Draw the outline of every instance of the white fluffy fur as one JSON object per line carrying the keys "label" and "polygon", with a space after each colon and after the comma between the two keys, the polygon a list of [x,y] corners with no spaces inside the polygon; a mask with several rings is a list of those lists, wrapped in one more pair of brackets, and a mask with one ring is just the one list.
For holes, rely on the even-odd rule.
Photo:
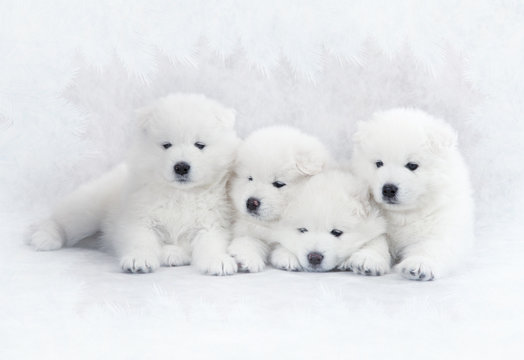
{"label": "white fluffy fur", "polygon": [[[72,245],[83,238],[102,230],[105,241],[119,256],[122,270],[132,272],[151,272],[161,265],[170,266],[193,264],[204,273],[222,275],[234,273],[237,269],[236,261],[225,252],[230,238],[231,207],[227,199],[226,184],[238,142],[233,126],[235,118],[234,112],[218,103],[199,95],[175,94],[156,101],[153,105],[138,111],[139,131],[126,161],[97,180],[82,186],[63,201],[56,209],[51,218],[41,223],[31,235],[30,242],[37,250],[50,250]],[[183,160],[192,166],[186,176],[175,175],[174,165]],[[202,150],[196,147],[195,142],[206,144]],[[172,143],[171,147],[164,149],[165,143]]]}
{"label": "white fluffy fur", "polygon": [[[398,262],[396,268],[405,278],[417,280],[430,280],[444,275],[460,262],[473,240],[473,204],[467,167],[457,148],[457,134],[448,124],[419,110],[401,108],[378,113],[369,121],[360,123],[354,138],[353,168],[368,184],[374,199],[383,209],[388,222],[388,236],[392,253]],[[395,184],[399,189],[394,200],[389,202],[382,196],[382,189],[385,184]],[[415,163],[419,166],[414,172],[405,167],[408,162]],[[384,165],[377,168],[376,161],[381,161]]]}
{"label": "white fluffy fur", "polygon": [[[386,239],[386,223],[378,208],[372,206],[364,184],[349,173],[338,170],[330,170],[315,176],[304,185],[289,204],[274,232],[273,237],[279,243],[270,255],[272,265],[278,268],[295,271],[329,271],[335,269],[348,270],[367,275],[381,275],[387,273],[390,267],[390,256]],[[312,264],[308,259],[308,254],[320,254],[323,258],[319,264]],[[336,230],[343,232],[338,237],[331,233]]]}
{"label": "white fluffy fur", "polygon": [[[274,126],[258,130],[249,135],[239,148],[235,167],[234,176],[231,181],[231,195],[236,212],[236,221],[234,225],[234,238],[228,250],[236,259],[243,271],[256,272],[264,269],[269,250],[270,236],[270,227],[280,220],[280,216],[295,193],[306,181],[314,175],[320,173],[330,162],[331,158],[324,145],[315,138],[291,127],[283,126]],[[256,213],[250,213],[246,206],[248,198],[255,198],[260,201],[260,205]],[[272,184],[277,180],[286,185],[278,188]]]}

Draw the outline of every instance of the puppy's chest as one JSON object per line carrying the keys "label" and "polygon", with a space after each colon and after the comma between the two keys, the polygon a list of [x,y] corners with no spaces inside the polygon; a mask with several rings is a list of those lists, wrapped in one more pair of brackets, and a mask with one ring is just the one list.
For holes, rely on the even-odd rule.
{"label": "puppy's chest", "polygon": [[386,215],[387,223],[387,229],[388,237],[393,246],[401,247],[413,243],[415,243],[435,235],[435,224],[431,217],[428,217],[421,214],[412,214],[408,215],[402,214],[390,214],[392,213]]}
{"label": "puppy's chest", "polygon": [[213,198],[206,197],[201,194],[185,193],[179,193],[171,196],[166,196],[158,198],[149,208],[148,215],[152,226],[166,242],[172,242],[176,240],[191,239],[201,230],[209,227],[221,222],[219,214],[222,207],[225,211],[225,205]]}

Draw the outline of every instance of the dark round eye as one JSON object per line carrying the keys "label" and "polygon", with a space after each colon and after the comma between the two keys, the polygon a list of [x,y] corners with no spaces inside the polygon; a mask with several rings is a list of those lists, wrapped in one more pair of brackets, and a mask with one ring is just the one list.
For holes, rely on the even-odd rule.
{"label": "dark round eye", "polygon": [[165,149],[169,149],[172,145],[170,142],[166,142],[162,144],[162,147]]}
{"label": "dark round eye", "polygon": [[273,186],[277,188],[280,188],[286,185],[286,184],[280,181],[276,181],[272,183]]}
{"label": "dark round eye", "polygon": [[333,229],[330,233],[334,236],[337,237],[341,236],[343,233],[343,231],[337,229]]}
{"label": "dark round eye", "polygon": [[308,231],[308,229],[306,228],[302,228],[304,227],[296,229],[301,233],[309,232]]}
{"label": "dark round eye", "polygon": [[383,166],[384,164],[383,162],[379,160],[378,162],[377,160],[375,164],[377,168],[379,168]]}
{"label": "dark round eye", "polygon": [[204,143],[200,142],[197,142],[193,145],[196,147],[201,150],[204,148],[205,148],[206,145]]}
{"label": "dark round eye", "polygon": [[248,181],[253,181],[253,177],[251,176],[249,176],[248,179]]}
{"label": "dark round eye", "polygon": [[419,165],[415,163],[410,162],[406,164],[405,167],[411,171],[415,171],[419,166]]}

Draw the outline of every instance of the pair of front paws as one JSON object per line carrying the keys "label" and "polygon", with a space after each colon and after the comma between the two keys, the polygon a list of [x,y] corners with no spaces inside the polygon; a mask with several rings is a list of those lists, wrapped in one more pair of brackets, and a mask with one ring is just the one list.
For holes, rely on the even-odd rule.
{"label": "pair of front paws", "polygon": [[[389,262],[376,254],[366,253],[362,251],[354,254],[347,260],[337,267],[341,270],[347,270],[355,272],[362,275],[369,275],[376,276],[386,274],[390,270]],[[435,279],[436,275],[436,265],[430,260],[423,257],[413,256],[403,260],[395,266],[395,270],[403,277],[410,280],[423,281],[431,281]]]}
{"label": "pair of front paws", "polygon": [[[160,257],[157,253],[145,251],[138,251],[129,253],[123,256],[120,263],[121,267],[124,272],[137,273],[146,273],[153,272],[161,266],[182,266],[191,264],[191,256],[183,249],[177,246],[171,245],[166,245],[162,250]],[[193,264],[203,273],[211,275],[230,275],[237,272],[237,262],[230,256],[225,254],[222,254],[197,261]]]}

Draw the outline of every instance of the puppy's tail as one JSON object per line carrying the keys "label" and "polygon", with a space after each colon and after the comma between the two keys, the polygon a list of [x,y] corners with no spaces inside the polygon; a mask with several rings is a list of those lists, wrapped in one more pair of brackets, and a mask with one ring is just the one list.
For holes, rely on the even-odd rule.
{"label": "puppy's tail", "polygon": [[119,195],[123,188],[127,174],[127,167],[122,164],[95,180],[81,186],[59,203],[51,217],[39,223],[31,228],[27,241],[31,245],[38,251],[54,250],[66,246],[72,246],[82,239],[93,235],[100,231],[103,222],[111,205],[118,201]]}

